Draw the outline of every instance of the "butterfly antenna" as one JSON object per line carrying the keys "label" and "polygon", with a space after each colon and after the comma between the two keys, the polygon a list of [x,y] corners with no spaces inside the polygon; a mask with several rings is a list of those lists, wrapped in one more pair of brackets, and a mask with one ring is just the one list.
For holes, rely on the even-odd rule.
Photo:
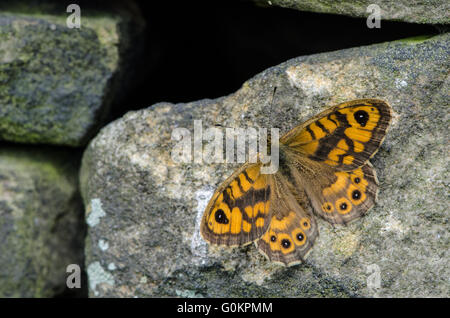
{"label": "butterfly antenna", "polygon": [[273,91],[271,103],[271,108],[272,108],[274,100],[275,95],[277,88],[277,86],[275,86]]}
{"label": "butterfly antenna", "polygon": [[[273,90],[272,97],[270,105],[270,109],[269,111],[271,116],[271,111],[273,107],[275,94],[277,89],[277,86],[275,86]],[[272,132],[268,131],[268,149],[271,149],[271,133]]]}

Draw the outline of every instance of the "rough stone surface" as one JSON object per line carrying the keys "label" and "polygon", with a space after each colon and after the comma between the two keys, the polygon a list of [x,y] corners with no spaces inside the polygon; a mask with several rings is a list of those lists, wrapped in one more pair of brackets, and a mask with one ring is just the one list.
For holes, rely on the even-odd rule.
{"label": "rough stone surface", "polygon": [[[450,34],[428,38],[416,38],[296,58],[266,70],[243,84],[241,89],[226,97],[183,104],[159,103],[147,109],[130,113],[105,127],[90,144],[84,154],[80,176],[83,200],[87,209],[88,231],[86,254],[91,296],[103,297],[108,296],[177,296],[200,297],[205,296],[350,297],[357,296],[378,297],[449,297],[450,286],[448,205],[449,153],[448,132]],[[199,236],[199,223],[204,209],[216,186],[232,173],[236,165],[199,163],[176,164],[170,156],[176,142],[170,138],[174,127],[184,127],[193,132],[193,120],[202,120],[203,129],[219,124],[223,127],[279,127],[282,133],[331,105],[357,98],[378,98],[388,101],[395,111],[392,126],[382,147],[372,161],[381,182],[378,203],[365,217],[346,227],[332,226],[319,219],[320,236],[305,264],[287,268],[270,263],[252,245],[233,249],[208,246]],[[278,88],[272,103],[273,87]]]}
{"label": "rough stone surface", "polygon": [[138,13],[134,12],[133,5],[127,5],[101,13],[81,6],[81,29],[69,28],[65,20],[73,13],[66,13],[66,6],[50,2],[8,1],[0,4],[0,140],[5,140],[24,143],[39,143],[75,146],[83,145],[96,133],[100,123],[107,115],[113,99],[118,99],[127,88],[125,74],[131,75],[130,64],[139,50],[140,41],[134,41],[141,33],[143,23]]}
{"label": "rough stone surface", "polygon": [[434,0],[430,1],[412,0],[361,0],[357,1],[351,0],[291,0],[254,0],[256,3],[266,5],[273,5],[305,11],[346,15],[356,17],[362,17],[367,18],[374,11],[369,6],[374,4],[379,6],[382,20],[394,20],[415,23],[438,24],[446,24],[450,23],[450,3],[445,0]]}
{"label": "rough stone surface", "polygon": [[57,151],[45,148],[35,149],[7,146],[3,146],[0,151],[0,297],[52,297],[63,292],[66,285],[66,267],[70,264],[78,264],[82,269],[84,260],[83,252],[85,228],[83,220],[83,208],[78,189],[77,168],[80,160],[74,160],[66,151]]}

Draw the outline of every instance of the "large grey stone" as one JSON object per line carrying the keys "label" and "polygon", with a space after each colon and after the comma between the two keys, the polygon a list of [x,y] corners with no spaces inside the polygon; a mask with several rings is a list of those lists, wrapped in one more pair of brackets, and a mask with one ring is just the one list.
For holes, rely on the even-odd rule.
{"label": "large grey stone", "polygon": [[136,39],[142,34],[143,20],[131,1],[130,5],[111,6],[111,10],[100,12],[81,6],[81,29],[69,28],[65,21],[72,13],[66,13],[66,6],[52,2],[7,1],[0,4],[0,140],[5,140],[24,143],[39,143],[78,146],[86,144],[90,137],[96,133],[101,123],[107,116],[113,100],[120,99],[126,90],[129,77],[133,74],[132,63],[143,41]]}
{"label": "large grey stone", "polygon": [[85,230],[85,224],[83,218],[83,208],[78,189],[78,180],[77,175],[79,160],[66,151],[58,151],[46,148],[2,147],[0,152],[0,297],[53,297],[63,292],[66,287],[66,267],[70,264],[76,264],[83,268],[84,255],[83,251]]}
{"label": "large grey stone", "polygon": [[[227,97],[182,104],[160,103],[146,109],[129,113],[104,128],[88,147],[84,155],[80,175],[82,194],[87,211],[88,233],[86,254],[91,296],[228,296],[274,296],[287,297],[322,296],[449,297],[449,265],[448,186],[449,174],[448,153],[450,34],[429,38],[416,38],[296,58],[266,70],[244,83],[241,89]],[[199,236],[199,223],[204,209],[216,186],[232,173],[236,165],[197,163],[178,164],[171,159],[171,151],[176,143],[170,136],[175,127],[187,127],[192,133],[194,120],[202,120],[203,128],[219,124],[225,127],[278,127],[284,132],[331,105],[357,98],[379,98],[391,103],[394,113],[392,126],[382,147],[372,161],[381,183],[378,202],[368,215],[346,227],[334,227],[319,219],[320,235],[305,264],[287,268],[272,264],[261,256],[253,245],[233,249],[208,246]],[[272,104],[274,86],[277,90]]]}
{"label": "large grey stone", "polygon": [[374,12],[373,5],[378,6],[381,20],[394,20],[415,23],[438,24],[446,24],[450,23],[450,3],[445,0],[434,0],[430,1],[412,0],[362,0],[358,1],[350,0],[277,0],[253,0],[257,3],[267,6],[273,5],[305,11],[345,15],[355,17],[362,17],[367,18]]}

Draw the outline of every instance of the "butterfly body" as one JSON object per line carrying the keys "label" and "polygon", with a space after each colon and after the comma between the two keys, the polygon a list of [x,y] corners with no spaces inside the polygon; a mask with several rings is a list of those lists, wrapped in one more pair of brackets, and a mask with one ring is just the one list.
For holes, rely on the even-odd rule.
{"label": "butterfly body", "polygon": [[273,174],[265,174],[261,172],[262,162],[246,163],[218,187],[205,210],[200,228],[203,238],[212,244],[228,246],[240,246],[255,242],[259,250],[271,261],[290,266],[302,262],[310,251],[318,235],[318,230],[315,215],[333,224],[346,224],[364,215],[375,203],[378,186],[375,171],[368,160],[373,156],[380,146],[384,138],[392,116],[390,106],[383,101],[374,99],[365,99],[352,101],[332,107],[293,129],[280,138],[279,149],[279,170]]}

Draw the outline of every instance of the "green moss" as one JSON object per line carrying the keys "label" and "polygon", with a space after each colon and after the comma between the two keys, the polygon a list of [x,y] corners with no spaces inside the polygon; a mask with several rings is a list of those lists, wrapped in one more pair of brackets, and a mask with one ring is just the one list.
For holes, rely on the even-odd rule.
{"label": "green moss", "polygon": [[422,36],[408,37],[410,38],[401,39],[397,41],[393,41],[395,42],[398,42],[410,44],[417,44],[422,43],[434,37],[434,35],[420,35]]}
{"label": "green moss", "polygon": [[74,258],[71,254],[74,230],[67,227],[77,225],[74,221],[79,204],[73,200],[77,192],[76,163],[72,155],[61,151],[55,151],[49,148],[45,148],[26,150],[19,147],[9,147],[0,149],[0,205],[3,213],[0,223],[4,240],[0,246],[0,276],[2,280],[0,287],[0,297],[53,297],[56,291],[64,288],[64,269],[66,265],[74,262]]}
{"label": "green moss", "polygon": [[105,97],[111,77],[119,70],[118,27],[121,18],[112,14],[100,14],[87,10],[82,12],[82,29],[69,29],[66,25],[66,14],[52,12],[51,4],[40,6],[24,5],[20,1],[14,5],[10,3],[1,5],[0,21],[3,25],[0,29],[0,91],[0,139],[24,143],[62,144],[76,146],[84,143],[98,125],[98,113],[101,108],[107,109],[112,99]]}
{"label": "green moss", "polygon": [[[12,37],[18,40],[10,41],[3,41],[0,47],[0,54],[10,57],[0,66],[0,77],[2,84],[0,91],[0,102],[3,106],[0,110],[0,137],[7,140],[22,142],[64,143],[74,145],[78,144],[88,130],[94,126],[95,110],[102,106],[102,96],[113,66],[117,61],[117,57],[108,58],[98,41],[97,34],[89,30],[71,32],[64,27],[58,27],[53,31],[54,37],[49,36],[49,23],[33,19],[31,25],[28,20],[15,19],[0,30],[0,40]],[[0,16],[0,19],[9,20],[7,16]],[[90,57],[84,60],[81,56]]]}

